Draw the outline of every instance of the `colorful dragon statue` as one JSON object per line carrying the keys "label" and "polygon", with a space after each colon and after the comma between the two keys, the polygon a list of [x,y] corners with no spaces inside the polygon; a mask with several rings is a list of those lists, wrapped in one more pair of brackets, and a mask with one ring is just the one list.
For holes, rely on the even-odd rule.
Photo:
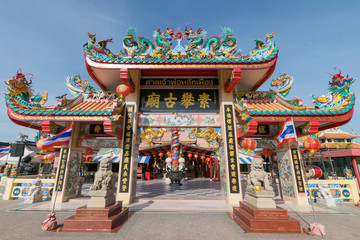
{"label": "colorful dragon statue", "polygon": [[107,43],[113,43],[112,40],[112,39],[103,40],[99,42],[98,41],[98,45],[96,45],[96,34],[94,34],[88,33],[89,40],[88,41],[84,46],[86,46],[89,48],[90,48],[96,52],[101,54],[105,54],[107,56],[111,58],[117,58],[124,54],[121,51],[117,54],[113,54],[107,47]]}
{"label": "colorful dragon statue", "polygon": [[166,59],[167,55],[170,53],[171,45],[170,41],[174,38],[174,33],[173,29],[166,29],[165,31],[161,32],[159,28],[157,31],[154,31],[153,35],[155,42],[156,45],[158,46],[157,51],[153,52],[156,57],[159,53],[161,55],[161,59]]}
{"label": "colorful dragon statue", "polygon": [[269,34],[266,35],[265,42],[264,42],[261,40],[252,40],[256,43],[256,47],[249,53],[247,57],[252,60],[259,60],[265,58],[270,55],[271,55],[272,51],[276,50],[275,43],[272,39],[275,35],[274,31],[273,33]]}
{"label": "colorful dragon statue", "polygon": [[81,93],[83,94],[85,98],[87,98],[89,94],[94,93],[96,90],[94,86],[90,84],[87,80],[82,80],[80,74],[76,74],[78,75],[74,75],[71,77],[67,77],[66,82],[66,84],[68,88],[72,95],[76,96],[80,94]]}
{"label": "colorful dragon statue", "polygon": [[339,67],[334,67],[334,70],[339,69],[339,73],[332,75],[332,79],[329,83],[329,93],[325,95],[323,95],[319,97],[314,97],[314,95],[311,96],[312,101],[316,107],[317,108],[325,109],[328,108],[332,108],[337,106],[343,103],[345,99],[349,97],[349,96],[354,94],[349,92],[350,85],[354,83],[355,79],[354,79],[348,75],[345,77],[341,75],[341,71]]}
{"label": "colorful dragon statue", "polygon": [[195,54],[199,54],[199,53],[203,55],[204,52],[202,51],[201,53],[201,46],[203,43],[206,36],[207,32],[200,27],[197,31],[194,31],[191,27],[189,30],[186,26],[185,29],[184,34],[189,41],[188,51],[190,56],[192,56]]}
{"label": "colorful dragon statue", "polygon": [[33,96],[33,91],[31,87],[32,81],[33,80],[27,81],[27,80],[25,76],[21,71],[21,69],[19,69],[16,75],[6,81],[4,81],[7,86],[7,90],[10,92],[5,96],[8,98],[15,98],[17,102],[24,106],[28,107],[37,108],[41,107],[42,105],[46,103],[48,95],[46,91],[45,90],[44,95],[36,94],[38,95]]}
{"label": "colorful dragon statue", "polygon": [[222,28],[223,33],[223,37],[224,41],[220,36],[213,36],[209,39],[205,43],[203,51],[208,54],[213,55],[219,56],[219,55],[223,56],[228,57],[232,54],[233,55],[237,54],[236,46],[237,46],[236,42],[236,38],[233,36],[233,32],[230,28],[226,27]]}
{"label": "colorful dragon statue", "polygon": [[283,96],[283,97],[287,96],[291,88],[294,83],[294,79],[293,77],[288,75],[285,73],[283,74],[279,74],[279,77],[275,79],[273,79],[270,85],[273,87],[274,86],[278,88],[277,92]]}
{"label": "colorful dragon statue", "polygon": [[123,40],[123,46],[126,54],[129,55],[153,54],[155,48],[153,43],[149,40],[143,37],[140,37],[136,38],[136,28],[134,27],[130,27],[127,31],[127,35]]}
{"label": "colorful dragon statue", "polygon": [[[174,27],[170,24],[173,28],[164,30],[166,31],[156,30],[153,34],[154,40],[153,42],[146,38],[136,36],[136,28],[132,27],[128,28],[127,35],[123,40],[123,45],[124,51],[120,50],[119,54],[115,55],[107,48],[107,43],[112,42],[112,39],[103,40],[96,44],[95,34],[88,33],[89,39],[84,45],[84,49],[88,55],[97,60],[103,61],[124,60],[170,60],[187,59],[191,61],[208,60],[239,60],[247,62],[252,61],[260,61],[267,60],[276,56],[278,49],[273,41],[274,33],[266,35],[265,42],[258,40],[254,40],[257,46],[247,55],[242,55],[241,50],[237,50],[237,44],[236,39],[233,35],[233,31],[229,27],[222,28],[222,37],[215,35],[205,41],[204,42],[207,32],[200,27],[197,31],[186,26],[184,31],[180,31],[174,32]],[[185,39],[189,40],[189,44],[182,46],[181,41]],[[177,40],[177,45],[172,46],[171,40]]]}

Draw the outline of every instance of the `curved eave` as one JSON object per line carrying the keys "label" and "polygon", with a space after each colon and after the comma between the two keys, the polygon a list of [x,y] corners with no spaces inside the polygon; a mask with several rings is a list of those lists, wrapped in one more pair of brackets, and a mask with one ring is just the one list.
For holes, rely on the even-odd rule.
{"label": "curved eave", "polygon": [[267,61],[246,63],[236,62],[228,62],[224,61],[204,63],[174,63],[170,62],[146,63],[140,62],[124,63],[102,62],[92,60],[84,51],[85,63],[88,73],[101,89],[105,91],[114,90],[118,84],[124,84],[120,79],[120,69],[139,70],[144,70],[175,69],[178,71],[199,70],[212,70],[231,69],[240,68],[242,72],[241,75],[241,79],[235,89],[240,89],[245,91],[249,91],[252,89],[256,90],[271,76],[275,68],[277,60],[277,55]]}
{"label": "curved eave", "polygon": [[[37,130],[41,130],[41,121],[45,121],[64,122],[75,121],[89,122],[108,121],[110,116],[111,117],[115,115],[101,116],[84,115],[82,116],[72,116],[70,115],[64,116],[42,115],[44,116],[35,115],[31,115],[21,114],[14,111],[10,108],[9,108],[7,104],[7,112],[10,119],[10,120],[19,125],[36,129]],[[125,103],[119,110],[121,113],[125,106]]]}
{"label": "curved eave", "polygon": [[[248,117],[247,119],[252,121],[261,122],[283,122],[290,117],[292,117],[296,127],[297,127],[310,121],[314,121],[319,122],[320,126],[319,127],[319,131],[325,130],[331,128],[338,127],[347,123],[350,121],[353,115],[353,105],[352,108],[345,112],[337,114],[308,114],[304,111],[303,115],[291,114],[287,113],[281,114],[252,114],[247,110],[241,110],[236,107],[235,108],[240,115],[244,115],[245,111]],[[241,118],[240,116],[240,120],[242,120]]]}

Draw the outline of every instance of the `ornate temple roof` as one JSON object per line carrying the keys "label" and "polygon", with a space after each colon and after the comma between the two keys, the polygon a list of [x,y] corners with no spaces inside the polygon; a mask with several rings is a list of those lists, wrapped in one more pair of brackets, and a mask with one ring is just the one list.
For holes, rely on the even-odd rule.
{"label": "ornate temple roof", "polygon": [[[119,84],[124,83],[119,74],[119,69],[134,69],[138,70],[149,69],[181,69],[186,70],[215,69],[231,69],[238,68],[242,70],[242,80],[238,87],[245,90],[256,90],[271,74],[275,67],[278,53],[278,49],[273,39],[274,33],[266,35],[265,41],[257,40],[253,40],[256,44],[255,48],[247,54],[243,54],[237,47],[237,41],[230,28],[223,28],[222,36],[216,35],[206,39],[206,31],[201,28],[197,30],[189,29],[186,26],[184,31],[169,29],[164,31],[156,30],[153,35],[154,41],[148,39],[143,37],[137,37],[135,28],[130,27],[123,41],[123,49],[117,54],[112,53],[107,47],[107,43],[112,43],[112,39],[103,40],[96,43],[95,34],[88,34],[89,40],[84,46],[85,60],[89,74],[100,87],[104,90],[114,90],[115,85],[113,83]],[[218,76],[216,72],[214,76]]]}
{"label": "ornate temple roof", "polygon": [[[291,99],[284,98],[289,92],[293,83],[293,78],[286,74],[282,74],[271,82],[271,86],[277,86],[278,90],[263,92],[237,92],[235,100],[235,108],[239,115],[239,122],[254,124],[260,122],[265,122],[269,121],[276,122],[281,122],[290,117],[292,117],[299,134],[308,134],[310,129],[315,132],[333,127],[339,126],[345,124],[351,119],[355,102],[355,95],[349,92],[350,85],[356,80],[348,76],[344,77],[340,73],[334,75],[329,83],[329,92],[325,95],[318,97],[311,96],[314,106],[307,106],[303,104],[303,101],[297,98]],[[249,124],[246,125],[245,133],[248,132]]]}
{"label": "ornate temple roof", "polygon": [[338,138],[345,139],[349,139],[360,138],[360,135],[356,135],[354,134],[348,133],[344,131],[339,128],[332,128],[319,132],[318,135],[319,139],[325,139],[329,138],[333,139]]}
{"label": "ornate temple roof", "polygon": [[31,81],[26,80],[25,75],[20,72],[15,76],[6,82],[8,86],[9,94],[5,94],[6,103],[8,110],[8,114],[11,120],[21,125],[33,128],[38,130],[42,130],[42,122],[47,121],[53,121],[60,128],[65,127],[64,122],[79,121],[111,121],[115,118],[119,118],[125,105],[124,99],[119,99],[116,93],[94,92],[92,87],[87,86],[84,91],[78,87],[82,84],[88,84],[87,82],[80,79],[79,75],[75,75],[71,78],[76,79],[78,84],[72,84],[72,88],[68,88],[77,96],[68,100],[65,95],[58,97],[57,105],[51,106],[43,106],[47,99],[47,94],[32,96]]}

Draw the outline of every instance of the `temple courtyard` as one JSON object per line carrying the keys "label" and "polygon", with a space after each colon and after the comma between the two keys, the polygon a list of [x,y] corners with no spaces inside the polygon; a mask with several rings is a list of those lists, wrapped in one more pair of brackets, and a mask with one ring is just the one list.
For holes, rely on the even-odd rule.
{"label": "temple courtyard", "polygon": [[[339,204],[335,207],[330,208],[320,204],[315,204],[315,211],[318,222],[325,225],[327,234],[324,238],[306,234],[302,235],[272,234],[245,234],[241,228],[232,220],[232,207],[225,202],[221,195],[221,187],[219,182],[213,182],[208,179],[196,179],[185,182],[183,186],[169,185],[162,179],[146,181],[139,180],[137,186],[137,200],[130,205],[130,217],[117,234],[66,233],[41,232],[41,222],[45,220],[52,205],[48,202],[33,204],[26,204],[22,201],[8,201],[0,200],[0,231],[2,240],[11,239],[224,239],[337,239],[359,239],[358,223],[360,219],[360,209],[351,204]],[[311,207],[303,207],[279,200],[281,198],[276,194],[277,205],[288,210],[290,216],[300,220],[302,227],[307,229],[314,220]],[[61,227],[63,220],[75,213],[75,209],[86,204],[88,200],[87,193],[90,184],[84,184],[83,191],[83,196],[62,204],[56,205],[56,216]]]}

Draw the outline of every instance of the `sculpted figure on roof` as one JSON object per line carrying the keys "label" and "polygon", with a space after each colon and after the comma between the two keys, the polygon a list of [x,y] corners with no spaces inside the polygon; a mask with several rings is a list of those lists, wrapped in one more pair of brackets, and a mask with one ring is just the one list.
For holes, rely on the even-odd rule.
{"label": "sculpted figure on roof", "polygon": [[323,95],[319,97],[314,97],[314,95],[311,96],[312,101],[316,107],[317,108],[323,109],[332,108],[336,107],[340,105],[347,99],[354,98],[354,94],[349,92],[350,87],[355,81],[355,79],[354,79],[348,75],[345,77],[341,75],[341,71],[339,67],[334,67],[334,70],[339,69],[339,73],[332,75],[332,78],[330,82],[329,80],[329,93],[325,95]]}

